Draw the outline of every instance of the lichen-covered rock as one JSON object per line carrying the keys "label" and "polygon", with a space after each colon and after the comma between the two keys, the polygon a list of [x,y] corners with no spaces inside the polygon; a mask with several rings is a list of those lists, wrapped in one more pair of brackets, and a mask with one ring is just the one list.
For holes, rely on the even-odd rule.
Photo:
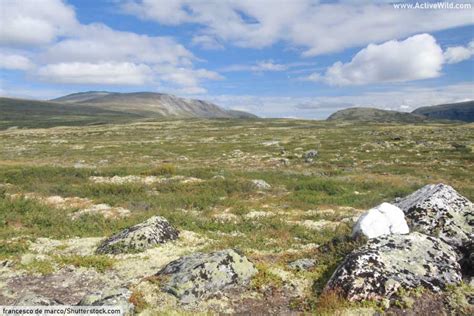
{"label": "lichen-covered rock", "polygon": [[396,205],[404,211],[409,225],[413,229],[432,236],[438,237],[449,244],[461,248],[463,244],[472,238],[474,226],[474,204],[454,190],[451,186],[440,184],[435,185],[427,185],[404,198],[396,201]]}
{"label": "lichen-covered rock", "polygon": [[157,276],[162,277],[167,280],[164,285],[163,290],[177,297],[181,303],[188,304],[228,288],[247,285],[250,279],[257,271],[252,263],[244,256],[231,249],[206,254],[204,253],[197,253],[183,257],[170,263],[157,273]]}
{"label": "lichen-covered rock", "polygon": [[256,179],[251,181],[254,187],[259,190],[267,190],[271,188],[271,185],[269,184],[265,181],[260,179]]}
{"label": "lichen-covered rock", "polygon": [[28,293],[17,299],[14,305],[19,306],[46,306],[63,305],[63,303],[55,299],[48,298],[38,294],[34,293]]}
{"label": "lichen-covered rock", "polygon": [[84,296],[81,300],[77,305],[80,306],[121,306],[125,315],[133,315],[134,308],[133,304],[129,302],[130,297],[132,293],[131,291],[125,288],[120,288],[116,289],[113,289],[101,292],[95,292]]}
{"label": "lichen-covered rock", "polygon": [[353,236],[363,235],[369,238],[374,238],[382,235],[395,234],[405,234],[409,233],[409,228],[405,219],[405,216],[402,210],[396,206],[388,203],[382,203],[382,204],[369,210],[360,216],[353,229]]}
{"label": "lichen-covered rock", "polygon": [[134,252],[138,252],[152,247],[158,244],[162,244],[168,241],[177,239],[179,233],[165,218],[158,216],[154,216],[144,222],[128,228],[105,240],[100,244],[96,251],[99,254],[114,254]]}
{"label": "lichen-covered rock", "polygon": [[315,266],[316,264],[316,260],[307,258],[302,258],[304,259],[299,259],[289,263],[288,265],[290,269],[301,271],[307,270]]}
{"label": "lichen-covered rock", "polygon": [[312,162],[318,155],[318,151],[314,149],[313,149],[306,151],[303,155],[305,162]]}
{"label": "lichen-covered rock", "polygon": [[439,239],[434,237],[415,232],[407,235],[386,235],[369,240],[367,244],[349,254],[334,273],[326,286],[326,290],[333,290],[337,291],[350,300],[382,299],[391,297],[399,288],[410,289],[422,286],[436,292],[451,284],[458,284],[461,280],[461,268],[457,261],[458,257],[453,248]]}

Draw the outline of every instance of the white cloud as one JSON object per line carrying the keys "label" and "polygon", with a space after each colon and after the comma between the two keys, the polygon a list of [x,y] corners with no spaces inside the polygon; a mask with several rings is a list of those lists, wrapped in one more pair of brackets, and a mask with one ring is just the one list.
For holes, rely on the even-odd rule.
{"label": "white cloud", "polygon": [[149,63],[167,63],[175,65],[192,65],[192,60],[196,59],[193,54],[180,44],[171,38],[167,37],[154,37],[128,32],[116,31],[102,24],[92,24],[79,27],[70,37],[49,46],[41,56],[41,60],[47,62],[69,62],[73,61],[84,62],[127,61]]}
{"label": "white cloud", "polygon": [[189,21],[189,14],[184,10],[182,1],[170,0],[145,0],[141,2],[128,1],[122,4],[123,11],[145,18],[157,20],[168,25],[177,25]]}
{"label": "white cloud", "polygon": [[338,51],[351,47],[364,46],[370,43],[378,43],[392,39],[406,37],[417,33],[434,31],[472,24],[472,10],[400,10],[387,3],[367,3],[367,1],[354,3],[321,3],[317,0],[299,0],[279,2],[272,0],[238,0],[214,1],[176,0],[172,1],[138,0],[129,0],[121,7],[124,11],[142,18],[169,25],[177,25],[185,23],[193,23],[201,26],[200,35],[214,38],[220,42],[227,42],[237,46],[259,48],[269,46],[281,41],[303,48],[305,56],[313,56]]}
{"label": "white cloud", "polygon": [[398,41],[392,40],[379,45],[371,44],[357,53],[349,63],[337,62],[327,69],[324,75],[316,73],[309,76],[307,80],[318,81],[322,81],[331,85],[357,85],[374,83],[395,82],[400,82],[423,79],[438,77],[444,61],[442,50],[431,35],[427,34],[421,34],[410,37],[403,41]]}
{"label": "white cloud", "polygon": [[461,46],[449,47],[445,50],[444,55],[444,56],[446,63],[451,64],[458,63],[471,58],[474,54],[474,41],[472,41],[466,46]]}
{"label": "white cloud", "polygon": [[143,64],[123,63],[114,63],[110,62],[102,63],[95,63],[73,62],[71,63],[65,63],[51,64],[41,67],[38,72],[38,75],[45,80],[59,83],[86,84],[124,85],[138,85],[143,84],[151,80],[151,70],[148,66]]}
{"label": "white cloud", "polygon": [[258,72],[267,72],[284,71],[288,69],[291,65],[280,64],[276,63],[271,60],[264,60],[262,61],[258,61],[254,64],[236,64],[225,67],[220,70],[226,72],[241,72],[245,71]]}
{"label": "white cloud", "polygon": [[261,61],[256,64],[256,66],[254,66],[253,71],[283,71],[287,69],[287,66],[282,64],[278,64],[274,63],[270,60],[268,61]]}
{"label": "white cloud", "polygon": [[211,36],[205,35],[197,35],[192,38],[192,44],[198,46],[199,46],[204,49],[213,50],[220,50],[224,49],[224,46],[215,38]]}
{"label": "white cloud", "polygon": [[24,56],[16,54],[12,54],[4,53],[0,52],[0,69],[19,70],[27,70],[33,68],[34,66],[30,59]]}
{"label": "white cloud", "polygon": [[9,45],[18,45],[22,46],[29,45],[33,46],[50,43],[59,36],[64,34],[77,26],[77,22],[74,11],[71,7],[66,5],[61,0],[43,0],[39,1],[35,0],[1,0],[0,21],[0,44]]}
{"label": "white cloud", "polygon": [[157,73],[159,78],[164,81],[173,84],[183,88],[176,90],[182,93],[191,94],[197,94],[204,93],[207,91],[198,85],[201,79],[214,80],[220,80],[224,78],[218,74],[218,73],[204,69],[193,69],[181,67],[173,67],[161,65],[155,67],[154,71]]}

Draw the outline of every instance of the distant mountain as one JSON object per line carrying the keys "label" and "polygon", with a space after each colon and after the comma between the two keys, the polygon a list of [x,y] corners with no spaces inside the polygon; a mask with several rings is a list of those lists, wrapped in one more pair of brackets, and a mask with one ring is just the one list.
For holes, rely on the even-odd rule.
{"label": "distant mountain", "polygon": [[69,104],[62,104],[54,102],[31,100],[0,97],[0,129],[3,129],[16,126],[19,127],[39,127],[37,128],[56,126],[72,126],[127,122],[132,120],[143,119],[142,115],[111,110],[85,105],[78,105],[72,106]]}
{"label": "distant mountain", "polygon": [[363,122],[386,123],[417,123],[426,121],[427,119],[425,116],[417,114],[394,111],[377,109],[376,108],[356,107],[354,108],[350,108],[338,111],[329,116],[327,120],[330,121],[340,121]]}
{"label": "distant mountain", "polygon": [[417,109],[412,112],[414,114],[423,115],[432,119],[456,120],[468,122],[474,122],[474,101],[468,101],[466,102],[455,103],[449,104],[445,104],[433,106],[422,107]]}
{"label": "distant mountain", "polygon": [[72,94],[51,100],[51,101],[65,104],[84,105],[88,105],[105,109],[147,116],[156,116],[170,118],[257,118],[252,114],[238,111],[226,110],[212,103],[200,100],[181,98],[173,95],[148,92],[120,93],[101,91],[91,91]]}

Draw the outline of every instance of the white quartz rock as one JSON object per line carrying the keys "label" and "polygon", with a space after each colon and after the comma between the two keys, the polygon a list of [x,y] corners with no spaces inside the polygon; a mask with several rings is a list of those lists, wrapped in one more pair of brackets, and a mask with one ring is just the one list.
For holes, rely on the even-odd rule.
{"label": "white quartz rock", "polygon": [[353,229],[352,236],[363,235],[370,239],[378,237],[382,235],[399,234],[406,234],[410,232],[402,210],[396,206],[389,203],[383,203],[369,210],[360,216]]}

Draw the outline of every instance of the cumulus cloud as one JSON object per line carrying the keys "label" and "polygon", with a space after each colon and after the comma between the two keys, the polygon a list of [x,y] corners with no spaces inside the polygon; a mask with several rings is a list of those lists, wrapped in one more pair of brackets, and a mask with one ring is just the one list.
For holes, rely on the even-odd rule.
{"label": "cumulus cloud", "polygon": [[243,0],[209,1],[179,0],[170,1],[162,0],[130,0],[122,4],[123,11],[145,19],[168,25],[177,25],[185,23],[193,23],[201,26],[200,35],[237,46],[259,48],[269,46],[281,41],[304,49],[303,56],[313,56],[342,50],[346,48],[381,42],[396,38],[403,38],[417,33],[433,31],[472,24],[472,10],[397,10],[389,3],[375,3],[347,1],[336,3],[322,3],[316,0],[303,0],[285,1],[283,5],[271,0]]}
{"label": "cumulus cloud", "polygon": [[423,79],[438,77],[444,61],[443,56],[443,51],[436,42],[435,38],[428,34],[421,34],[410,37],[403,41],[398,41],[392,40],[379,45],[371,44],[357,53],[350,62],[345,63],[337,62],[327,69],[324,75],[316,73],[309,76],[308,79],[314,81],[322,81],[331,85],[357,85],[374,83],[395,82],[400,82]]}
{"label": "cumulus cloud", "polygon": [[459,46],[449,47],[445,50],[444,55],[444,56],[446,63],[451,64],[458,63],[471,58],[474,54],[474,41],[472,41],[466,46]]}
{"label": "cumulus cloud", "polygon": [[34,66],[30,59],[24,56],[16,54],[12,54],[4,53],[0,52],[0,69],[21,70],[27,70],[33,68]]}
{"label": "cumulus cloud", "polygon": [[82,84],[96,84],[119,85],[138,85],[143,84],[151,80],[151,70],[147,65],[128,63],[127,62],[119,63],[110,62],[98,63],[70,62],[72,63],[65,63],[49,64],[40,68],[37,74],[42,78],[47,81],[63,83]]}
{"label": "cumulus cloud", "polygon": [[32,0],[2,0],[0,14],[0,44],[4,44],[17,46],[32,46],[50,43],[58,37],[65,34],[73,29],[78,25],[73,8],[64,4],[61,0],[44,0],[40,1]]}

